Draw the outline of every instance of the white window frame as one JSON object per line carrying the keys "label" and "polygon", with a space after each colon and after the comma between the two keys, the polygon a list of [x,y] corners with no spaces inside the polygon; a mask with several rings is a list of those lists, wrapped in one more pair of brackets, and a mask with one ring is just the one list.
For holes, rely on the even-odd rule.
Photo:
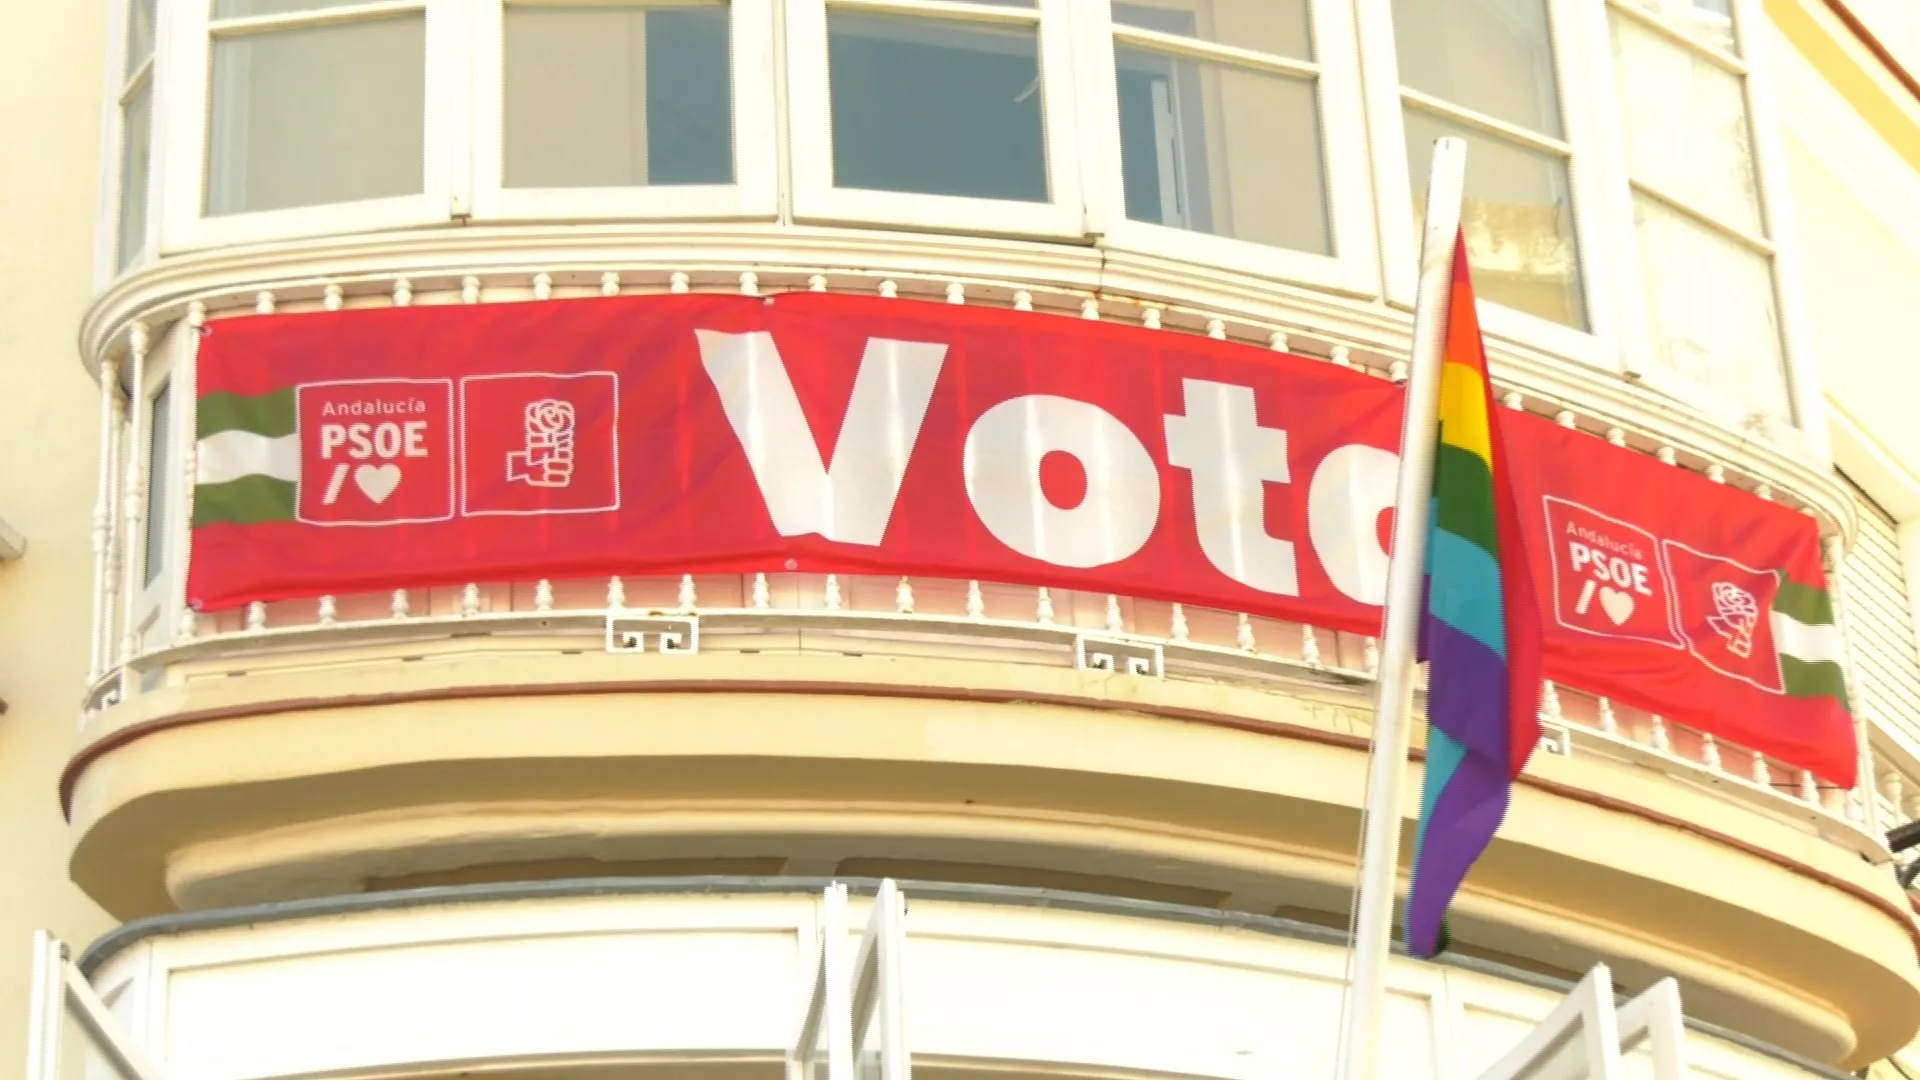
{"label": "white window frame", "polygon": [[[1617,100],[1614,66],[1611,61],[1611,11],[1676,39],[1676,44],[1715,61],[1740,81],[1763,235],[1738,242],[1766,256],[1775,305],[1784,391],[1792,416],[1786,431],[1774,430],[1775,437],[1791,431],[1803,449],[1823,463],[1832,459],[1822,395],[1808,335],[1804,301],[1789,267],[1797,266],[1798,248],[1786,195],[1786,167],[1777,111],[1770,92],[1769,45],[1760,29],[1767,24],[1759,0],[1731,0],[1736,57],[1725,57],[1692,41],[1681,29],[1625,0],[1604,0],[1591,6],[1598,16],[1596,41],[1606,63],[1592,84],[1612,102]],[[1618,142],[1609,152],[1619,169],[1631,247],[1621,255],[1631,268],[1621,287],[1638,309],[1638,326],[1624,344],[1625,372],[1651,389],[1681,401],[1726,424],[1739,427],[1753,410],[1752,406],[1663,369],[1652,363],[1652,321],[1645,309],[1638,237],[1632,225],[1632,197],[1638,191],[1687,218],[1731,237],[1744,234],[1631,176],[1627,158],[1626,116],[1621,115],[1615,126]]]}
{"label": "white window frame", "polygon": [[[1072,11],[1075,0],[1040,0],[1031,8],[936,0],[785,0],[787,140],[791,162],[792,211],[795,220],[1061,239],[1085,238],[1087,214],[1080,164],[1083,148],[1076,111],[1081,87]],[[1045,203],[835,187],[834,182],[828,62],[827,8],[955,21],[968,25],[1037,26],[1044,147],[1050,201]]]}
{"label": "white window frame", "polygon": [[162,69],[171,86],[171,98],[196,110],[196,122],[181,124],[179,152],[168,157],[163,188],[162,252],[280,239],[441,223],[468,215],[471,197],[467,187],[471,115],[467,86],[470,49],[465,14],[471,0],[376,0],[294,14],[221,20],[229,29],[268,24],[280,29],[361,22],[373,17],[423,11],[425,22],[422,190],[418,193],[338,203],[210,216],[204,214],[210,136],[213,0],[169,0],[171,21],[176,25]]}
{"label": "white window frame", "polygon": [[723,185],[677,185],[563,188],[508,188],[504,183],[505,7],[580,7],[583,0],[470,0],[475,61],[473,111],[474,214],[489,221],[631,218],[659,219],[773,219],[778,211],[778,165],[775,132],[775,0],[731,0],[727,2],[732,71],[734,183]]}
{"label": "white window frame", "polygon": [[137,80],[126,69],[126,53],[131,43],[132,7],[140,0],[112,0],[108,17],[109,55],[105,73],[103,97],[107,114],[102,129],[99,228],[95,248],[95,287],[103,287],[121,274],[133,272],[152,260],[159,246],[161,208],[157,200],[163,153],[166,145],[167,87],[160,79],[164,72],[162,58],[171,28],[168,16],[176,0],[158,0],[155,11],[153,47],[143,76],[150,89],[149,166],[146,181],[146,219],[139,249],[121,266],[120,227],[123,192],[122,162],[125,145],[125,101]]}
{"label": "white window frame", "polygon": [[[1593,70],[1593,16],[1597,5],[1588,0],[1546,0],[1563,132],[1560,142],[1567,148],[1575,241],[1588,326],[1584,331],[1483,299],[1478,304],[1483,330],[1490,336],[1529,345],[1610,372],[1627,371],[1621,350],[1623,312],[1618,302],[1621,236],[1632,237],[1632,221],[1614,136],[1609,134],[1611,70]],[[1359,38],[1367,72],[1365,95],[1375,157],[1374,172],[1385,300],[1395,307],[1411,312],[1417,289],[1420,238],[1413,213],[1415,179],[1409,176],[1403,115],[1404,102],[1390,0],[1357,0]],[[1524,135],[1528,146],[1543,142],[1539,136],[1516,131],[1502,136]],[[1601,38],[1601,58],[1612,63]]]}
{"label": "white window frame", "polygon": [[[182,319],[157,337],[142,367],[142,428],[135,434],[141,449],[142,527],[124,540],[123,553],[134,573],[129,582],[135,591],[130,630],[136,656],[174,641],[184,600],[185,572],[190,549],[192,481],[183,468],[195,439],[195,360],[197,333]],[[156,399],[163,388],[171,388],[168,402],[169,444],[158,462],[151,456]],[[148,581],[146,558],[148,532],[158,530],[162,561],[159,575]],[[155,506],[152,496],[156,468],[167,469],[168,498],[166,507]]]}
{"label": "white window frame", "polygon": [[[1088,182],[1089,230],[1104,237],[1103,246],[1174,258],[1265,277],[1278,277],[1371,299],[1380,293],[1379,267],[1373,205],[1369,197],[1367,132],[1350,0],[1308,0],[1312,62],[1279,60],[1256,51],[1120,26],[1112,21],[1110,3],[1091,3],[1078,10],[1076,58],[1086,66],[1079,92],[1097,182]],[[1313,81],[1318,116],[1323,190],[1333,253],[1323,255],[1129,219],[1125,208],[1116,60],[1116,37],[1187,59],[1227,63],[1245,70],[1282,72]]]}

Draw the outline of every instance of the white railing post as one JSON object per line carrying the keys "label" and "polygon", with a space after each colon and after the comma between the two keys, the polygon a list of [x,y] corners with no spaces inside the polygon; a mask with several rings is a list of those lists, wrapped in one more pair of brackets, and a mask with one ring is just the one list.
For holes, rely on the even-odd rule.
{"label": "white railing post", "polygon": [[110,612],[114,591],[111,580],[115,567],[114,546],[117,535],[114,523],[117,436],[123,407],[119,385],[119,363],[111,356],[102,359],[99,368],[100,391],[99,410],[99,457],[96,501],[91,523],[91,540],[94,559],[93,604],[88,685],[92,685],[104,672],[109,648],[108,637],[112,621]]}
{"label": "white railing post", "polygon": [[127,666],[136,649],[136,622],[143,560],[137,556],[134,548],[141,543],[145,493],[144,444],[146,359],[150,343],[148,326],[144,321],[136,321],[131,328],[129,343],[129,402],[125,427],[125,453],[122,471],[122,523],[119,544],[121,567],[121,622],[117,660],[121,671],[120,686],[121,701],[128,700],[132,691]]}

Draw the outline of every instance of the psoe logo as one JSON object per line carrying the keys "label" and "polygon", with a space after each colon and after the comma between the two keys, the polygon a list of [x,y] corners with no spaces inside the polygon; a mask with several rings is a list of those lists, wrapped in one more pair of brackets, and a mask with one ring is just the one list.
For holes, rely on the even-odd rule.
{"label": "psoe logo", "polygon": [[1645,642],[1676,649],[1683,648],[1669,617],[1668,583],[1658,564],[1658,540],[1651,532],[1574,501],[1548,495],[1543,499],[1552,564],[1553,610],[1557,623],[1568,629],[1600,637]]}

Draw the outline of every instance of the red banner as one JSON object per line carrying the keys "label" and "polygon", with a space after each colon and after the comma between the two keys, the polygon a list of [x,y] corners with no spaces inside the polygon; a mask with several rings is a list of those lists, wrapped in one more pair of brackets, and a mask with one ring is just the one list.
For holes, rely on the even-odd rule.
{"label": "red banner", "polygon": [[[196,607],[477,581],[754,571],[906,574],[1076,588],[1240,611],[1362,633],[1378,632],[1401,407],[1397,386],[1325,363],[1181,334],[1003,310],[815,294],[776,297],[676,296],[248,317],[213,323],[199,357],[199,470],[188,596]],[[1503,416],[1524,505],[1540,508],[1533,567],[1541,583],[1550,677],[1662,713],[1843,782],[1853,775],[1852,727],[1838,704],[1791,696],[1770,632],[1776,575],[1822,589],[1814,524],[1804,516],[1516,412]]]}

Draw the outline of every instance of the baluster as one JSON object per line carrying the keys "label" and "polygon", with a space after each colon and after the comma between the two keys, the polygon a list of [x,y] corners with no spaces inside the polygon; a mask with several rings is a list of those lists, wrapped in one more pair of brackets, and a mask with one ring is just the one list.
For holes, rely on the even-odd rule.
{"label": "baluster", "polygon": [[198,628],[198,620],[197,613],[192,607],[183,607],[177,628],[177,637],[183,641],[191,640],[197,636]]}
{"label": "baluster", "polygon": [[275,313],[277,304],[274,293],[267,290],[260,290],[255,297],[255,313],[261,315],[270,315]]}
{"label": "baluster", "polygon": [[1349,368],[1353,366],[1351,358],[1350,347],[1346,345],[1337,344],[1330,347],[1329,359],[1336,367]]}
{"label": "baluster", "polygon": [[1702,733],[1702,762],[1708,770],[1717,773],[1724,771],[1722,757],[1716,738],[1710,733]]}
{"label": "baluster", "polygon": [[1600,729],[1604,733],[1611,735],[1617,735],[1619,731],[1618,721],[1613,704],[1609,698],[1602,696],[1597,699],[1597,717]]}
{"label": "baluster", "polygon": [[1184,610],[1184,605],[1180,603],[1174,603],[1171,607],[1170,630],[1170,639],[1179,643],[1187,643],[1190,639],[1190,630],[1187,617]]}
{"label": "baluster", "polygon": [[902,575],[896,588],[895,595],[896,612],[902,614],[914,614],[914,594],[908,577]]}
{"label": "baluster", "polygon": [[1904,807],[1904,786],[1903,779],[1898,772],[1890,772],[1884,775],[1885,795],[1895,812],[1902,820],[1896,824],[1905,822]]}
{"label": "baluster", "polygon": [[758,276],[755,271],[742,271],[739,276],[739,289],[742,296],[754,297],[759,295]]}
{"label": "baluster", "polygon": [[682,612],[691,614],[697,610],[697,595],[695,583],[691,574],[683,574],[679,583],[676,601],[678,609]]}
{"label": "baluster", "polygon": [[1909,795],[1902,809],[1903,820],[1911,820],[1920,819],[1920,794]]}
{"label": "baluster", "polygon": [[1564,723],[1564,715],[1558,689],[1551,680],[1542,680],[1541,693],[1537,716],[1542,723],[1558,725]]}
{"label": "baluster", "polygon": [[1818,785],[1814,776],[1810,771],[1802,770],[1800,774],[1799,790],[1801,799],[1808,804],[1817,807],[1821,806],[1821,801]]}
{"label": "baluster", "polygon": [[1524,409],[1524,398],[1520,392],[1510,390],[1503,395],[1502,402],[1505,407],[1518,411]]}
{"label": "baluster", "polygon": [[267,614],[266,605],[260,601],[252,601],[247,606],[245,616],[245,629],[252,632],[264,631],[267,624]]}
{"label": "baluster", "polygon": [[828,278],[822,274],[813,274],[808,279],[808,285],[809,291],[817,293],[823,293],[828,291]]}
{"label": "baluster", "polygon": [[689,292],[690,284],[690,276],[684,272],[672,272],[669,277],[669,292],[673,294],[685,294]]}
{"label": "baluster", "polygon": [[330,594],[321,596],[318,601],[317,612],[317,623],[322,626],[333,626],[337,620],[337,605],[335,597]]}
{"label": "baluster", "polygon": [[542,578],[536,582],[534,593],[534,607],[537,612],[551,612],[554,607],[554,590],[550,579]]}
{"label": "baluster", "polygon": [[403,308],[411,306],[413,298],[413,287],[409,278],[399,277],[393,281],[392,296],[392,303],[394,307]]}
{"label": "baluster", "polygon": [[323,307],[325,311],[334,312],[341,310],[344,302],[344,290],[338,283],[326,285],[323,294]]}
{"label": "baluster", "polygon": [[1269,333],[1268,341],[1270,349],[1277,352],[1288,352],[1290,348],[1289,335],[1284,330],[1276,330]]}
{"label": "baluster", "polygon": [[1663,753],[1672,753],[1672,747],[1670,735],[1664,718],[1657,714],[1653,714],[1650,719],[1650,732],[1651,744],[1654,749]]}
{"label": "baluster", "polygon": [[984,595],[978,580],[969,580],[966,601],[966,616],[972,619],[985,619]]}
{"label": "baluster", "polygon": [[1725,467],[1719,463],[1710,463],[1707,468],[1706,475],[1711,482],[1718,484],[1725,484],[1727,480]]}
{"label": "baluster", "polygon": [[946,288],[946,300],[949,305],[964,305],[966,302],[964,285],[959,282],[950,282]]}
{"label": "baluster", "polygon": [[1576,425],[1576,415],[1572,410],[1562,409],[1556,412],[1554,419],[1555,423],[1566,429],[1574,429]]}
{"label": "baluster", "polygon": [[1613,426],[1606,431],[1605,438],[1608,443],[1616,447],[1626,447],[1626,433],[1621,427]]}
{"label": "baluster", "polygon": [[543,271],[536,274],[532,281],[532,288],[533,298],[538,301],[543,301],[551,299],[552,293],[552,276],[548,273]]}
{"label": "baluster", "polygon": [[1677,466],[1677,451],[1671,446],[1660,446],[1656,452],[1656,458],[1662,463],[1671,466]]}
{"label": "baluster", "polygon": [[1206,334],[1210,339],[1219,340],[1225,340],[1227,336],[1224,320],[1217,318],[1207,320],[1206,327]]}
{"label": "baluster", "polygon": [[115,541],[114,522],[116,444],[121,410],[118,363],[108,356],[102,359],[99,368],[99,447],[96,499],[91,520],[90,540],[93,558],[93,603],[88,684],[93,684],[103,672],[110,634],[114,563],[113,546]]}
{"label": "baluster", "polygon": [[1157,330],[1162,328],[1163,309],[1157,306],[1149,305],[1143,307],[1141,313],[1142,323],[1145,328]]}
{"label": "baluster", "polygon": [[1752,780],[1756,785],[1771,788],[1773,783],[1766,757],[1763,753],[1756,751],[1752,753]]}
{"label": "baluster", "polygon": [[408,590],[402,588],[393,590],[391,600],[390,611],[391,617],[397,620],[409,618],[410,612],[410,599]]}
{"label": "baluster", "polygon": [[481,286],[480,279],[473,275],[467,275],[461,279],[460,299],[462,304],[471,305],[479,303],[481,298]]}
{"label": "baluster", "polygon": [[1378,640],[1373,637],[1367,637],[1364,642],[1363,657],[1363,670],[1366,675],[1372,677],[1377,677],[1379,672],[1380,654]]}
{"label": "baluster", "polygon": [[1037,594],[1036,611],[1036,621],[1042,625],[1052,625],[1055,620],[1055,611],[1049,589],[1045,587],[1040,587]]}
{"label": "baluster", "polygon": [[1125,623],[1118,595],[1107,594],[1105,604],[1105,629],[1110,632],[1117,633],[1125,632]]}
{"label": "baluster", "polygon": [[1315,628],[1309,625],[1301,624],[1301,659],[1303,663],[1312,668],[1319,668],[1321,664],[1321,656],[1320,649]]}
{"label": "baluster", "polygon": [[1033,305],[1032,294],[1027,290],[1021,289],[1014,292],[1014,304],[1015,310],[1024,311],[1033,311]]}
{"label": "baluster", "polygon": [[884,279],[879,283],[878,290],[880,297],[889,299],[897,298],[898,292],[898,285],[892,278]]}
{"label": "baluster", "polygon": [[462,587],[460,614],[463,618],[474,617],[480,614],[481,608],[481,596],[478,584],[469,582]]}
{"label": "baluster", "polygon": [[608,610],[615,611],[624,609],[626,601],[626,592],[623,579],[616,575],[609,578],[605,594],[605,606]]}
{"label": "baluster", "polygon": [[1389,369],[1389,380],[1397,384],[1404,384],[1409,379],[1410,371],[1408,363],[1404,360],[1397,359],[1390,362]]}
{"label": "baluster", "polygon": [[1753,490],[1753,494],[1760,499],[1767,501],[1773,501],[1773,490],[1769,484],[1763,482],[1756,485]]}
{"label": "baluster", "polygon": [[843,606],[843,598],[841,586],[836,574],[829,574],[826,578],[823,591],[824,605],[827,610],[841,610]]}
{"label": "baluster", "polygon": [[1252,653],[1256,651],[1256,642],[1252,625],[1249,616],[1241,612],[1237,617],[1236,641],[1238,648],[1245,652]]}
{"label": "baluster", "polygon": [[757,610],[765,610],[770,608],[770,589],[766,573],[756,573],[751,586],[750,599],[750,606]]}
{"label": "baluster", "polygon": [[1844,803],[1847,819],[1855,824],[1864,826],[1867,820],[1866,793],[1862,790],[1857,788],[1845,794]]}
{"label": "baluster", "polygon": [[622,282],[618,273],[612,271],[602,272],[599,280],[601,296],[606,297],[618,296],[622,290]]}
{"label": "baluster", "polygon": [[1098,301],[1092,298],[1088,298],[1082,301],[1080,308],[1080,317],[1085,320],[1092,321],[1097,321],[1101,318]]}

